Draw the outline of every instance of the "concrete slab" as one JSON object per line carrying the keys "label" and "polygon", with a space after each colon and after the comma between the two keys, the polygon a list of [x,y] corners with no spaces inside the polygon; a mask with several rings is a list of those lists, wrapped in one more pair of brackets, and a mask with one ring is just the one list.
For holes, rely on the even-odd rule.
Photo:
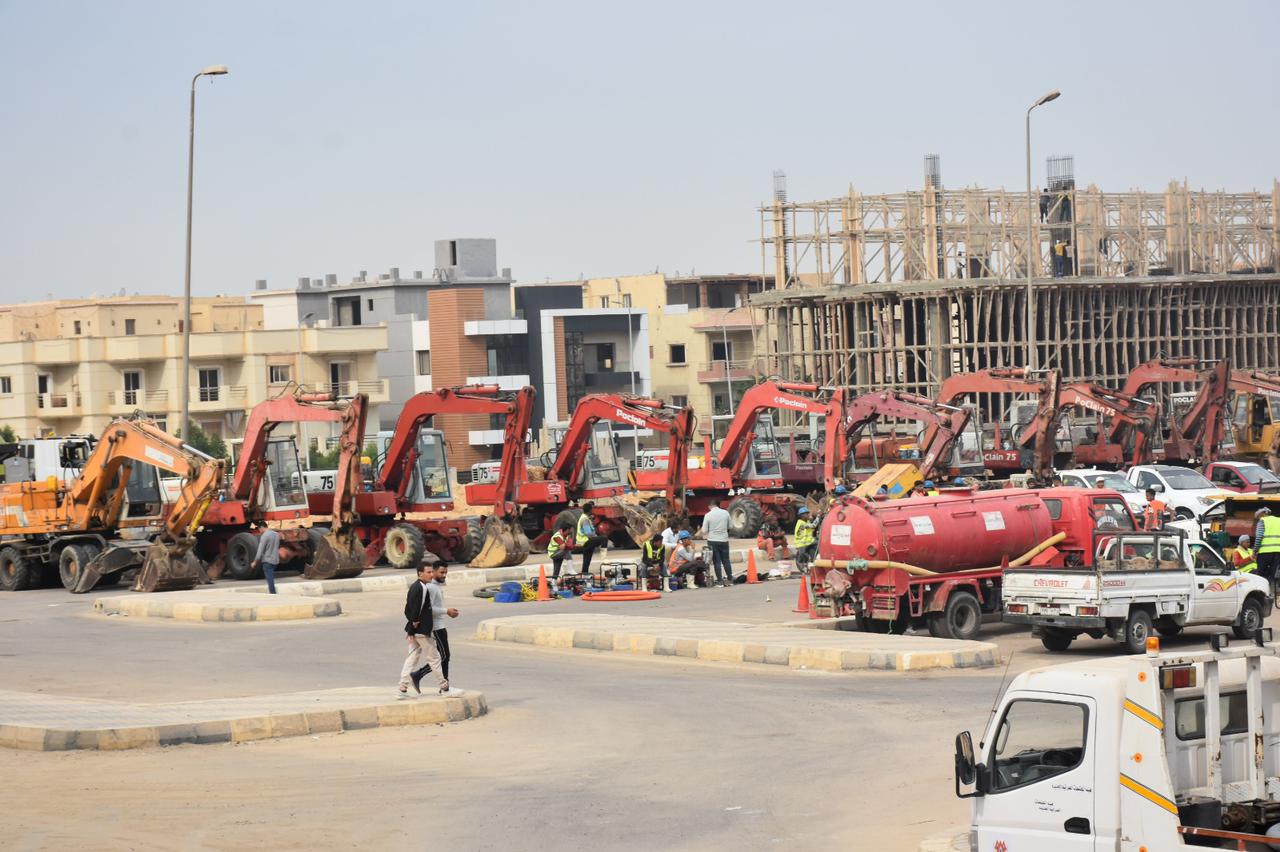
{"label": "concrete slab", "polygon": [[1000,658],[993,643],[827,630],[797,630],[785,625],[589,613],[515,616],[486,619],[478,625],[476,637],[480,640],[513,642],[547,647],[605,651],[654,656],[675,656],[705,661],[784,665],[794,669],[814,669],[830,671],[881,670],[912,672],[929,669],[996,666]]}
{"label": "concrete slab", "polygon": [[42,751],[81,749],[112,750],[192,743],[239,742],[387,726],[442,724],[476,717],[488,713],[484,693],[469,691],[447,696],[428,695],[406,700],[396,699],[394,686],[340,689],[165,704],[143,704],[60,697],[51,695],[0,690],[0,747]]}
{"label": "concrete slab", "polygon": [[168,619],[193,622],[259,622],[310,619],[340,615],[343,609],[338,601],[315,597],[273,595],[262,593],[246,594],[212,590],[195,590],[187,592],[169,592],[96,598],[93,611],[104,615]]}

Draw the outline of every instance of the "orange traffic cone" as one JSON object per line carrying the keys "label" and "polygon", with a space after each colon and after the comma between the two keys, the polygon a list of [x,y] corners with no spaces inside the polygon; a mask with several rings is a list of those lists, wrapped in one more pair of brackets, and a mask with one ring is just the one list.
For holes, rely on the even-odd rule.
{"label": "orange traffic cone", "polygon": [[758,584],[760,581],[758,576],[754,549],[749,549],[747,559],[747,578],[746,582],[749,584]]}
{"label": "orange traffic cone", "polygon": [[551,599],[544,565],[540,565],[536,601],[548,601]]}
{"label": "orange traffic cone", "polygon": [[809,591],[808,586],[809,582],[807,574],[801,574],[801,583],[796,606],[792,611],[798,613],[811,613],[812,609],[810,604]]}

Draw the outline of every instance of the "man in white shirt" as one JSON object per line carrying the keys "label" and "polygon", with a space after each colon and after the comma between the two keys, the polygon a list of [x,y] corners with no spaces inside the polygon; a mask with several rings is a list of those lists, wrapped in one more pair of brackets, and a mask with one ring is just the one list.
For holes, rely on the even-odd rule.
{"label": "man in white shirt", "polygon": [[[409,650],[402,668],[398,690],[398,698],[411,698],[408,689],[412,674],[420,668],[424,661],[427,665],[427,670],[435,669],[440,694],[448,693],[449,686],[440,669],[440,659],[438,649],[433,637],[433,614],[429,586],[432,570],[429,566],[423,565],[418,568],[418,580],[410,586],[406,597],[405,612],[406,621],[404,629]],[[420,694],[420,688],[415,680],[415,691]]]}
{"label": "man in white shirt", "polygon": [[665,560],[664,564],[669,563],[671,555],[677,546],[677,532],[674,528],[675,522],[670,515],[667,518],[667,525],[661,534]]}
{"label": "man in white shirt", "polygon": [[[444,604],[444,586],[447,580],[448,567],[445,562],[438,560],[431,566],[432,580],[425,585],[429,595],[432,614],[433,635],[439,656],[439,670],[445,681],[449,681],[449,664],[451,657],[447,633],[447,629],[443,626],[446,618],[456,618],[459,611],[455,608],[446,608]],[[412,673],[412,678],[415,689],[419,689],[420,681],[431,668],[431,663]],[[456,691],[450,688],[449,693]]]}
{"label": "man in white shirt", "polygon": [[730,515],[718,501],[710,509],[704,517],[699,535],[705,537],[711,549],[713,565],[717,584],[723,586],[731,586],[734,580],[730,565],[729,532]]}

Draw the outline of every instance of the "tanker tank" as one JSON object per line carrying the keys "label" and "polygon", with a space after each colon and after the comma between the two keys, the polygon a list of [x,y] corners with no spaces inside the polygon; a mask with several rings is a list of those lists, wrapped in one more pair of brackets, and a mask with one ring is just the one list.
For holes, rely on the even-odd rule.
{"label": "tanker tank", "polygon": [[945,492],[938,496],[909,498],[890,501],[870,501],[854,496],[842,498],[830,509],[823,522],[819,537],[819,558],[843,561],[858,559],[899,562],[942,573],[999,566],[1005,557],[1012,559],[1031,550],[1054,534],[1050,511],[1037,492],[1027,489]]}

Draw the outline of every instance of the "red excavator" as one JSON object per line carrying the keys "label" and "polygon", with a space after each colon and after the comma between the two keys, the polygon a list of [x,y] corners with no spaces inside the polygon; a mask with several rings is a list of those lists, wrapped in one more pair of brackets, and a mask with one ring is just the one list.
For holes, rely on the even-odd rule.
{"label": "red excavator", "polygon": [[317,527],[279,529],[282,567],[300,568],[309,580],[356,576],[364,570],[363,552],[354,537],[353,497],[360,489],[360,460],[368,408],[368,395],[361,394],[348,401],[337,401],[327,394],[293,393],[266,400],[252,408],[232,483],[206,513],[197,540],[197,553],[210,567],[210,575],[217,577],[224,571],[234,579],[251,579],[258,573],[253,567],[259,536],[269,521],[293,521],[309,517],[310,510],[293,437],[273,438],[272,431],[283,422],[341,422],[341,452],[332,500],[333,524],[328,533]]}
{"label": "red excavator", "polygon": [[[1204,370],[1194,358],[1158,358],[1140,365],[1127,376],[1123,391],[1138,398],[1155,386],[1166,384],[1183,384],[1197,386],[1196,396],[1189,409],[1180,418],[1171,409],[1163,418],[1162,445],[1155,453],[1156,458],[1172,464],[1208,463],[1217,460],[1225,434],[1224,417],[1231,391],[1236,388],[1229,360],[1225,359]],[[1108,433],[1108,441],[1120,444],[1128,429],[1127,424],[1113,420]],[[1241,373],[1241,389],[1247,392],[1252,385],[1248,381],[1248,374]],[[1155,409],[1163,413],[1166,406],[1160,405],[1158,396]]]}
{"label": "red excavator", "polygon": [[[954,374],[943,381],[937,401],[939,405],[955,406],[967,397],[982,394],[995,394],[1034,397],[1037,401],[1036,412],[1029,422],[1030,428],[1016,429],[1016,424],[1008,424],[1010,434],[1002,435],[1001,423],[996,419],[991,447],[982,450],[984,464],[987,470],[999,474],[1028,470],[1046,482],[1051,478],[1057,449],[1056,432],[1058,420],[1060,376],[1056,370],[1049,370],[1037,377],[1031,377],[1021,368],[996,369]],[[926,431],[924,441],[927,445],[932,441],[936,426],[931,426]]]}
{"label": "red excavator", "polygon": [[[518,478],[524,463],[524,448],[534,400],[534,389],[526,386],[513,394],[504,393],[495,385],[472,385],[421,392],[406,400],[373,490],[357,495],[356,507],[361,516],[360,532],[370,563],[384,555],[392,567],[416,569],[430,553],[448,562],[467,563],[483,556],[487,566],[520,564],[529,553],[529,544],[520,527],[513,492],[516,478],[491,489],[485,500],[468,492],[469,503],[493,505],[494,513],[482,524],[478,517],[422,517],[424,513],[445,512],[453,510],[448,461],[442,432],[425,426],[428,420],[441,414],[466,414],[504,417],[505,423],[504,468]],[[366,512],[364,507],[389,502],[394,507],[391,514]]]}
{"label": "red excavator", "polygon": [[[529,478],[518,486],[518,501],[525,506],[521,516],[526,530],[541,546],[560,519],[576,520],[581,510],[568,505],[572,502],[593,502],[593,518],[598,534],[608,537],[628,535],[638,543],[651,536],[659,515],[669,511],[681,513],[686,509],[685,485],[689,451],[696,420],[691,407],[672,408],[657,400],[614,394],[591,394],[579,400],[563,440],[546,467],[529,468]],[[650,486],[663,491],[665,496],[652,501],[643,510],[617,499],[627,488],[618,463],[611,422],[659,431],[668,435],[667,470],[650,471]],[[468,486],[468,500],[475,493],[482,496],[490,486]]]}
{"label": "red excavator", "polygon": [[[1092,434],[1092,440],[1076,442],[1073,437],[1072,461],[1082,466],[1116,469],[1150,462],[1152,458],[1152,438],[1157,422],[1157,408],[1143,399],[1087,382],[1076,382],[1061,387],[1058,397],[1058,404],[1049,423],[1043,424],[1040,435],[1056,436],[1061,418],[1069,408],[1082,409],[1093,414],[1098,422],[1086,435]],[[1106,424],[1124,423],[1126,430],[1124,443],[1108,441]],[[1034,422],[1028,426],[1028,431],[1040,428],[1038,423]]]}
{"label": "red excavator", "polygon": [[969,409],[937,403],[930,399],[912,394],[888,390],[881,390],[860,395],[844,406],[841,431],[844,439],[842,457],[836,460],[837,471],[843,473],[848,462],[849,453],[859,444],[858,437],[862,430],[879,419],[885,417],[918,421],[926,425],[925,433],[919,442],[919,460],[917,466],[923,479],[928,479],[938,473],[955,474],[963,471],[952,470],[952,452],[970,419]]}

